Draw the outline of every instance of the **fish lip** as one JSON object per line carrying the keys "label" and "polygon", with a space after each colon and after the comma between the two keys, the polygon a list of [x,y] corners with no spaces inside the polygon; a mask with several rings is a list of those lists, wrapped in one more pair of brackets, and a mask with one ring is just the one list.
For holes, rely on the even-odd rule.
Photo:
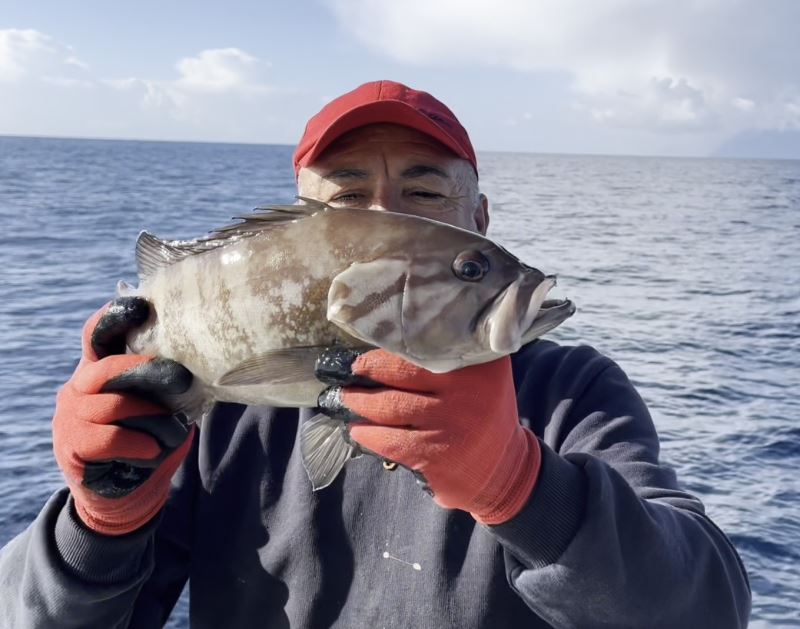
{"label": "fish lip", "polygon": [[535,283],[529,284],[530,290],[527,294],[527,307],[523,310],[520,325],[522,331],[520,335],[523,344],[528,343],[553,329],[575,313],[576,309],[574,303],[568,299],[546,299],[547,294],[557,285],[557,279],[555,275],[548,275],[538,278],[532,273],[526,273],[522,282],[538,279]]}
{"label": "fish lip", "polygon": [[569,305],[572,311],[570,314],[574,314],[575,308],[574,302],[567,298],[562,299],[546,299],[542,304],[539,310],[539,315],[544,314],[544,311],[563,309]]}
{"label": "fish lip", "polygon": [[546,276],[535,270],[521,274],[501,291],[480,314],[478,328],[491,351],[498,355],[508,354],[518,351],[520,347],[556,327],[575,312],[574,304],[569,299],[546,299],[547,294],[556,284],[556,277],[551,275]]}
{"label": "fish lip", "polygon": [[[530,324],[523,334],[524,342],[529,342],[539,337],[557,327],[567,319],[574,315],[577,309],[575,303],[571,300],[567,298],[561,299],[544,299],[538,309]],[[555,286],[555,276],[548,276],[548,279],[552,278],[553,284],[548,291]]]}

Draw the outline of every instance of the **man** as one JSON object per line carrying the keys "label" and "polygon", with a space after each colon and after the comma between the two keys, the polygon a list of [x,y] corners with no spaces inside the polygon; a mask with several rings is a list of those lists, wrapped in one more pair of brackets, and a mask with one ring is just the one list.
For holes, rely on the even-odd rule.
{"label": "man", "polygon": [[[349,418],[349,437],[377,455],[355,459],[328,489],[312,492],[298,452],[298,426],[314,412],[220,404],[198,430],[166,411],[160,399],[187,388],[193,376],[177,363],[124,354],[124,334],[148,318],[148,303],[129,298],[98,312],[85,326],[82,361],[59,395],[53,426],[56,457],[70,487],[53,496],[34,523],[4,549],[0,561],[0,624],[4,627],[157,627],[164,623],[187,579],[191,582],[191,627],[538,627],[733,628],[746,626],[751,598],[745,572],[729,541],[704,514],[701,502],[679,489],[673,473],[658,462],[658,440],[646,407],[618,366],[588,347],[561,347],[547,340],[529,344],[512,357],[444,374],[433,375],[379,349],[343,359],[320,377],[332,385],[320,399],[323,411]],[[429,95],[386,80],[364,85],[330,103],[309,122],[294,157],[299,193],[334,205],[408,212],[484,233],[488,225],[487,200],[478,190],[477,163],[469,138],[451,111]],[[364,388],[364,378],[381,386]]]}

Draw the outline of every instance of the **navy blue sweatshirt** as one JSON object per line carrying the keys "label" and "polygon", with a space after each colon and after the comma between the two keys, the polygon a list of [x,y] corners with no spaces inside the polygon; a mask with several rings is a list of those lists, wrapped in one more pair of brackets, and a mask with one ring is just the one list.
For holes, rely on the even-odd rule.
{"label": "navy blue sweatshirt", "polygon": [[56,492],[30,527],[7,545],[0,555],[0,628],[155,628],[165,622],[188,578],[191,592],[191,626],[196,629],[291,627],[586,628],[601,627],[734,629],[746,626],[751,596],[743,565],[726,537],[707,517],[699,500],[680,489],[672,469],[659,464],[657,436],[646,406],[618,366],[589,347],[565,347],[539,340],[512,356],[520,418],[541,439],[543,458],[539,480],[527,505],[509,522],[489,528],[478,524],[465,512],[441,509],[421,490],[408,470],[386,471],[378,459],[366,456],[351,462],[331,487],[312,493],[298,451],[298,426],[312,411],[219,404],[199,432],[190,454],[173,481],[173,492],[160,517],[135,533],[115,538],[98,535],[79,523],[67,490]]}

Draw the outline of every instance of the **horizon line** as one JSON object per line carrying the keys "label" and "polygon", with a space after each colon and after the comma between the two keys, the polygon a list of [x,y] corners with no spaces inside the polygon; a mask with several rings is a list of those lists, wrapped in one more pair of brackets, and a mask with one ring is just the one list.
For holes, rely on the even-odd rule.
{"label": "horizon line", "polygon": [[[97,136],[39,135],[4,133],[0,132],[0,139],[7,138],[41,140],[67,140],[107,142],[129,142],[152,143],[227,145],[238,146],[270,146],[294,149],[296,145],[272,142],[258,142],[215,140],[133,138]],[[800,161],[800,158],[784,157],[717,156],[709,155],[704,156],[690,155],[669,155],[640,153],[594,153],[590,152],[582,153],[543,151],[504,150],[490,150],[476,149],[476,153],[534,155],[572,157],[648,158],[657,159],[702,160],[742,160],[765,161]]]}

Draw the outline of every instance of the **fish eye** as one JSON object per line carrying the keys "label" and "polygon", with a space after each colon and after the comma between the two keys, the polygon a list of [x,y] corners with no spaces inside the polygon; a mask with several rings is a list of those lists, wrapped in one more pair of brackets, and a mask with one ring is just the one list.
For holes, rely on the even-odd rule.
{"label": "fish eye", "polygon": [[480,281],[489,271],[489,260],[484,254],[476,250],[471,250],[460,253],[454,260],[452,267],[454,273],[457,278],[464,281],[473,282]]}

